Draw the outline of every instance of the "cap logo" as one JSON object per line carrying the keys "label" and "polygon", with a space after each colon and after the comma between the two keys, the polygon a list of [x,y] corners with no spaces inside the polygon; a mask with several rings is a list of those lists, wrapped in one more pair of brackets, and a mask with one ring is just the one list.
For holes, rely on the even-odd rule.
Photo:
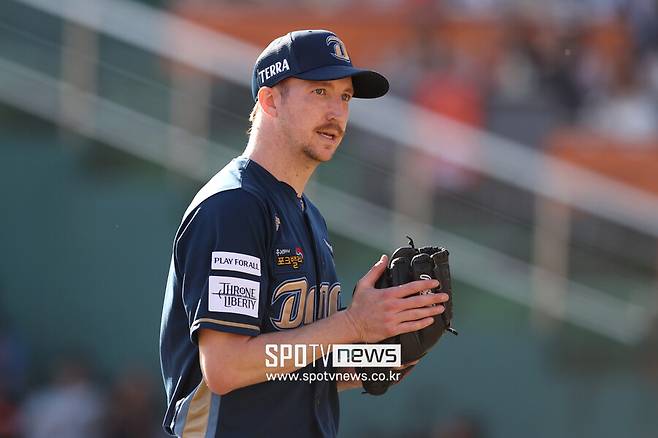
{"label": "cap logo", "polygon": [[261,84],[266,83],[264,82],[272,77],[290,69],[288,62],[286,58],[284,58],[283,61],[278,61],[268,66],[263,69],[258,71],[258,76]]}
{"label": "cap logo", "polygon": [[348,62],[351,62],[345,46],[343,42],[339,38],[334,35],[327,36],[326,42],[327,46],[331,47],[332,51],[331,50],[331,55],[340,60]]}

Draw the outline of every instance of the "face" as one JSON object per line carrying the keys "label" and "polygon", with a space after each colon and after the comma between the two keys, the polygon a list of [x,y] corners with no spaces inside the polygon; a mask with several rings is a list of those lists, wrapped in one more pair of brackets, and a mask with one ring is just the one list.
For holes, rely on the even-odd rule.
{"label": "face", "polygon": [[302,153],[309,159],[316,162],[325,162],[331,159],[339,145],[344,135],[349,115],[349,102],[353,94],[352,78],[348,78],[329,81],[309,81],[292,78],[286,80],[280,108],[278,110],[279,125],[289,145]]}

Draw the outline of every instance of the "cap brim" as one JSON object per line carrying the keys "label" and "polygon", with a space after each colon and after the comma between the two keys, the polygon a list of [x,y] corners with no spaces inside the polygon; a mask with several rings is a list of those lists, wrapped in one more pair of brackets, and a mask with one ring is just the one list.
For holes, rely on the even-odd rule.
{"label": "cap brim", "polygon": [[359,98],[377,98],[386,94],[389,89],[389,82],[384,76],[374,71],[368,70],[364,70],[349,66],[333,65],[335,66],[327,66],[311,70],[298,74],[292,76],[304,80],[324,81],[340,79],[347,77],[352,77],[354,90],[354,97]]}

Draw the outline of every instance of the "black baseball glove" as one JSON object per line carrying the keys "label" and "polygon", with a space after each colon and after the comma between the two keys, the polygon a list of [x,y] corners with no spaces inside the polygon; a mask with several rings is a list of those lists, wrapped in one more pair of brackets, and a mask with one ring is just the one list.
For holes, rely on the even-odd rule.
{"label": "black baseball glove", "polygon": [[[448,331],[456,335],[458,333],[450,326],[453,314],[453,304],[450,272],[448,258],[449,252],[444,248],[436,246],[414,247],[413,239],[409,238],[410,246],[398,248],[390,257],[389,265],[384,273],[376,283],[376,287],[381,289],[395,286],[418,280],[437,279],[440,283],[439,287],[419,293],[447,293],[450,297],[448,301],[444,303],[445,311],[429,326],[415,332],[401,334],[379,342],[385,344],[401,344],[401,361],[403,365],[416,361],[425,355],[437,342],[444,332]],[[365,392],[375,395],[385,394],[388,387],[400,380],[393,380],[388,378],[390,374],[388,368],[371,367],[373,368],[358,368],[357,372],[364,373],[368,378],[362,381]],[[373,380],[372,375],[383,372],[387,377],[385,380]],[[412,369],[413,365],[400,371],[402,376]]]}

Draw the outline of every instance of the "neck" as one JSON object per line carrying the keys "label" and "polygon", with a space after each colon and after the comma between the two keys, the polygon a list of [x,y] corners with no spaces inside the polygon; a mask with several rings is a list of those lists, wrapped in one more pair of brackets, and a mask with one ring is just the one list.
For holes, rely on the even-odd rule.
{"label": "neck", "polygon": [[307,157],[303,153],[293,150],[286,141],[275,135],[264,135],[263,130],[255,128],[251,134],[246,148],[243,155],[259,164],[279,180],[286,183],[294,188],[298,196],[301,196],[308,181],[317,167],[319,163]]}

